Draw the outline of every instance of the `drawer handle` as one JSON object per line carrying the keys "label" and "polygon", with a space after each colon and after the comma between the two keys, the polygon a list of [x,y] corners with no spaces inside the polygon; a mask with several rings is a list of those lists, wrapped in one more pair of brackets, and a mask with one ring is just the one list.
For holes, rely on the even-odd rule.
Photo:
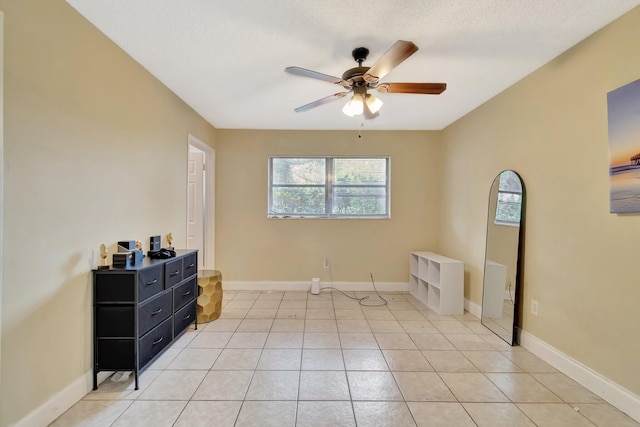
{"label": "drawer handle", "polygon": [[192,292],[190,290],[186,291],[186,292],[181,295],[183,296],[187,296]]}
{"label": "drawer handle", "polygon": [[163,337],[160,337],[160,338],[154,341],[153,341],[152,345],[156,345],[163,341]]}
{"label": "drawer handle", "polygon": [[177,270],[176,271],[170,274],[170,276],[177,276],[180,272],[181,271]]}
{"label": "drawer handle", "polygon": [[187,316],[182,319],[184,320],[188,320],[191,316],[189,313]]}
{"label": "drawer handle", "polygon": [[164,309],[160,308],[159,309],[151,313],[152,317],[154,315],[156,315],[162,312],[163,310]]}
{"label": "drawer handle", "polygon": [[186,267],[188,268],[192,268],[196,265],[193,263],[191,263],[191,264]]}
{"label": "drawer handle", "polygon": [[158,279],[157,278],[151,281],[146,283],[147,287],[148,286],[152,285],[158,282]]}

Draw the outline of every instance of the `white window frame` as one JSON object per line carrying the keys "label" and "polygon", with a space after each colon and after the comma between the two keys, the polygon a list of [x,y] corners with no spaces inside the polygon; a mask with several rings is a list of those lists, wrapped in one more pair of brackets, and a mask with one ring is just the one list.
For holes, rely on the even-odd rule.
{"label": "white window frame", "polygon": [[[268,206],[267,217],[270,219],[391,219],[391,160],[390,156],[269,156],[268,163]],[[272,213],[273,188],[273,178],[272,167],[274,159],[287,159],[325,159],[325,184],[312,185],[276,185],[276,187],[321,187],[325,189],[325,212],[321,214],[276,213]],[[333,192],[334,188],[351,188],[385,188],[385,207],[386,213],[382,214],[362,214],[358,215],[340,214],[331,213],[333,200]],[[333,159],[373,159],[377,160],[384,159],[386,162],[386,181],[384,185],[343,185],[334,183],[333,164]]]}

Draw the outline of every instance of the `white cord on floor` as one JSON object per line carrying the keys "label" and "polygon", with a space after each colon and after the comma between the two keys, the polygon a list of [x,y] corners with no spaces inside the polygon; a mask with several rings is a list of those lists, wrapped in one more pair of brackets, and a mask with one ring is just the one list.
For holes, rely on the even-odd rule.
{"label": "white cord on floor", "polygon": [[[323,290],[327,289],[331,290],[335,290],[339,292],[345,296],[351,299],[358,301],[360,305],[367,307],[376,307],[388,305],[388,302],[380,294],[377,290],[372,272],[370,275],[373,287],[376,294],[383,302],[378,304],[365,304],[362,302],[370,297],[368,296],[359,298],[355,296],[351,296],[347,294],[341,290],[332,286],[319,288]],[[331,283],[333,284],[333,280],[331,272],[331,268],[330,270]]]}

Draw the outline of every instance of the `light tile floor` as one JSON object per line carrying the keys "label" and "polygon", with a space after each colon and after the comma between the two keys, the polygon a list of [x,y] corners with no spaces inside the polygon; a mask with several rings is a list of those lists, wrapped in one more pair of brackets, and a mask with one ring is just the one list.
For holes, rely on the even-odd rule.
{"label": "light tile floor", "polygon": [[[365,307],[335,291],[316,296],[303,292],[271,292],[225,291],[222,318],[188,331],[140,375],[140,390],[134,390],[132,378],[125,382],[106,381],[55,421],[52,426],[221,426],[392,426],[456,426],[640,426],[630,418],[521,347],[511,347],[483,326],[474,315],[441,316],[428,309],[408,293],[381,293],[390,303],[380,307]],[[379,302],[375,294],[357,293],[358,297],[371,296],[364,304]]]}

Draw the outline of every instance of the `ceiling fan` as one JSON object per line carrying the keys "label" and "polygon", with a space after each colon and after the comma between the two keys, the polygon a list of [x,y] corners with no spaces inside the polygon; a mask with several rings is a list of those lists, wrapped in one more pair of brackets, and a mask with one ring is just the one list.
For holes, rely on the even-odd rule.
{"label": "ceiling fan", "polygon": [[340,78],[298,67],[287,67],[284,71],[296,75],[326,81],[343,87],[348,92],[339,92],[317,100],[295,109],[296,112],[302,112],[344,97],[352,92],[354,93],[342,110],[347,115],[351,117],[362,114],[368,120],[379,116],[379,111],[383,103],[380,99],[368,93],[368,89],[375,89],[380,93],[430,94],[435,95],[442,93],[446,88],[446,83],[381,83],[380,80],[401,63],[417,51],[418,47],[410,41],[397,40],[391,47],[372,67],[362,67],[370,51],[364,47],[358,47],[352,51],[352,56],[359,66],[346,70]]}

